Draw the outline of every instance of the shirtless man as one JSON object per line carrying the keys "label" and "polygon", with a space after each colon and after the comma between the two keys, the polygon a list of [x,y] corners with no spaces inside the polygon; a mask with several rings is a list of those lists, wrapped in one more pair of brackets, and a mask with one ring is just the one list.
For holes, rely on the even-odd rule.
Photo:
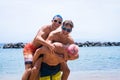
{"label": "shirtless man", "polygon": [[[54,49],[54,46],[53,46],[47,42],[46,41],[47,36],[48,38],[49,33],[57,29],[61,24],[63,19],[62,18],[60,15],[56,15],[53,17],[52,24],[43,26],[42,27],[38,32],[36,36],[32,42],[25,45],[23,52],[24,56],[25,64],[25,71],[22,77],[22,80],[29,80],[30,75],[31,71],[33,58],[34,52],[35,52],[37,48],[41,47],[42,45],[47,46],[50,50]],[[41,60],[42,59],[38,60],[41,61]]]}
{"label": "shirtless man", "polygon": [[[56,53],[64,53],[62,52],[63,50],[59,48],[61,48],[68,46],[66,45],[74,44],[74,42],[70,35],[68,34],[72,31],[73,25],[73,24],[71,20],[67,20],[63,22],[62,31],[54,31],[50,33],[46,41],[52,45],[53,44],[55,43],[53,42],[59,42],[63,44],[65,44],[61,47],[59,45],[55,45],[55,50],[54,48],[55,52]],[[67,79],[69,75],[69,71],[70,71],[66,63],[67,62],[63,62],[62,64],[61,62],[61,67],[63,71],[62,80],[67,80]],[[55,65],[53,64],[52,63],[53,63],[55,62],[53,60],[54,60],[56,59],[53,59],[51,63],[51,59],[50,61],[49,59],[51,58],[50,57],[46,58],[48,57],[44,58],[43,56],[43,62],[45,59],[45,62],[49,64],[50,63],[52,64],[50,65]],[[41,51],[37,50],[35,54],[39,55],[40,53],[39,52]],[[78,58],[78,54],[76,57],[71,58],[71,60],[76,59],[74,58]],[[50,56],[51,51],[48,55]],[[51,53],[52,58],[53,56]],[[47,51],[46,53],[48,53]],[[54,57],[55,58],[57,57]]]}
{"label": "shirtless man", "polygon": [[[52,43],[54,44],[55,48],[54,51],[55,49],[55,53],[53,54],[48,48],[44,46],[36,50],[35,54],[34,55],[33,62],[37,62],[36,61],[39,56],[39,55],[43,54],[42,61],[43,64],[46,64],[50,66],[56,66],[60,64],[61,63],[66,61],[63,56],[65,54],[67,56],[67,60],[74,60],[78,58],[80,56],[78,54],[78,46],[74,44],[69,45],[65,46],[61,43],[57,42]],[[57,80],[65,80],[65,77],[64,79],[60,79],[62,78],[60,77],[56,79],[56,77],[53,79],[54,75],[53,77],[52,75],[52,80],[54,80],[54,79]],[[73,51],[72,49],[71,53],[68,48],[72,47],[71,46],[75,48]],[[47,80],[45,78],[41,77],[40,76],[40,80]],[[50,70],[46,70],[48,74],[49,71]],[[65,73],[67,72],[63,72],[63,74]],[[75,50],[76,48],[77,48],[77,50]],[[58,50],[59,52],[60,53],[57,52]]]}
{"label": "shirtless man", "polygon": [[[73,38],[69,34],[72,31],[72,29],[74,27],[73,22],[71,20],[65,20],[63,23],[62,27],[61,28],[63,29],[61,31],[54,31],[50,33],[46,41],[49,42],[51,44],[55,42],[59,42],[65,45],[74,44],[74,41]],[[66,62],[61,63],[61,65],[63,72],[66,72],[67,71],[67,73],[63,73],[64,76],[62,76],[62,80],[67,80],[68,76],[69,76],[70,71],[66,63]],[[68,72],[69,71],[69,72]]]}
{"label": "shirtless man", "polygon": [[[61,43],[57,42],[54,42],[53,44],[55,47],[54,51],[56,52],[54,53],[52,53],[52,51],[48,49],[48,48],[44,46],[36,50],[36,51],[33,58],[33,63],[36,62],[36,61],[42,53],[44,57],[43,58],[42,62],[46,63],[51,66],[55,66],[59,64],[60,63],[65,62],[67,60],[73,60],[78,58],[78,50],[75,50],[77,48],[78,49],[78,46],[74,44],[68,45],[66,45],[66,46]],[[75,49],[71,51],[73,52],[72,53],[67,49],[71,46],[74,46]],[[63,57],[66,56],[66,58]]]}

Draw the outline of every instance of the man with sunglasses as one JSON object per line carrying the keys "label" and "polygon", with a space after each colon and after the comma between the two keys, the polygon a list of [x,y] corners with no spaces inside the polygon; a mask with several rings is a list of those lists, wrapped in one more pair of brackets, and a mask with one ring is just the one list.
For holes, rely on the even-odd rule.
{"label": "man with sunglasses", "polygon": [[[64,20],[61,31],[56,30],[50,33],[46,41],[52,45],[54,42],[59,42],[63,44],[65,46],[72,44],[74,44],[74,40],[73,39],[69,34],[72,30],[73,26],[73,22],[70,20],[66,20],[65,22]],[[51,68],[48,64],[42,63],[41,66],[40,75],[41,75],[41,79],[43,80],[42,77],[46,75],[46,76],[51,75],[52,75],[55,76],[60,74],[59,71],[62,70],[63,71],[62,78],[61,80],[67,80],[69,75],[70,71],[68,67],[66,62],[64,62],[59,64],[56,66],[52,66]],[[76,57],[72,57],[67,60],[73,60],[79,57],[77,55]],[[58,48],[55,52],[59,53],[61,49]],[[59,47],[59,45],[57,46],[56,44],[56,47]],[[50,70],[48,69],[53,68]],[[51,78],[52,76],[49,77]],[[54,80],[53,78],[52,80]],[[46,66],[43,66],[44,65]]]}
{"label": "man with sunglasses", "polygon": [[[54,48],[54,46],[53,46],[46,41],[47,37],[48,37],[49,33],[55,30],[61,25],[63,18],[59,15],[55,15],[52,20],[52,23],[49,25],[42,26],[40,30],[38,32],[34,39],[31,43],[27,43],[24,48],[23,51],[24,58],[25,62],[25,71],[22,77],[22,80],[29,80],[35,75],[29,75],[31,74],[31,70],[32,66],[33,56],[37,48],[40,48],[42,46],[46,46],[47,47],[51,50],[55,49]],[[40,64],[36,62],[37,66],[38,65]],[[41,61],[41,58],[38,60]],[[39,73],[34,74],[36,75]]]}

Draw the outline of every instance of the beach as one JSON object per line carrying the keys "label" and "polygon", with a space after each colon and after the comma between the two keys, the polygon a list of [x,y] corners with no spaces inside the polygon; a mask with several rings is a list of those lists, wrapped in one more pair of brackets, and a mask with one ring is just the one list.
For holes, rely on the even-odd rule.
{"label": "beach", "polygon": [[[68,79],[69,80],[120,80],[120,70],[116,71],[86,71],[72,72],[71,73]],[[21,80],[21,75],[3,75],[5,76],[0,76],[0,80]]]}
{"label": "beach", "polygon": [[[71,72],[69,76],[68,80],[120,80],[120,55],[119,50],[120,52],[120,47],[85,47],[81,48],[80,46],[79,51],[80,56],[79,59],[71,61],[68,61],[68,65],[70,69]],[[22,49],[2,49],[1,47],[0,52],[0,80],[21,80],[21,77],[24,71],[24,61],[22,51]]]}
{"label": "beach", "polygon": [[120,71],[83,71],[79,72],[71,72],[71,73],[68,80],[120,80]]}

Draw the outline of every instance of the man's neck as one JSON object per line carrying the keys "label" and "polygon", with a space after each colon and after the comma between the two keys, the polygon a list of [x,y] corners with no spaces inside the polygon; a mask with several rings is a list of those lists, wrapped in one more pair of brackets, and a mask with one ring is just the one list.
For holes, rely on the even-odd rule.
{"label": "man's neck", "polygon": [[61,30],[60,34],[64,37],[65,37],[65,38],[69,36],[69,34],[64,34]]}

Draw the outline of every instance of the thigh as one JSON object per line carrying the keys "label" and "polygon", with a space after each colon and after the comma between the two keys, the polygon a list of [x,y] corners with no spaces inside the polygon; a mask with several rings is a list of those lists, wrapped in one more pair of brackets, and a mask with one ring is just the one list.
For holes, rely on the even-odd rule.
{"label": "thigh", "polygon": [[37,67],[35,68],[40,69],[42,61],[42,57],[41,57],[39,58],[38,58],[34,65],[34,67]]}
{"label": "thigh", "polygon": [[67,62],[63,62],[61,64],[60,63],[61,71],[65,71],[64,72],[69,70],[69,68],[67,64]]}

